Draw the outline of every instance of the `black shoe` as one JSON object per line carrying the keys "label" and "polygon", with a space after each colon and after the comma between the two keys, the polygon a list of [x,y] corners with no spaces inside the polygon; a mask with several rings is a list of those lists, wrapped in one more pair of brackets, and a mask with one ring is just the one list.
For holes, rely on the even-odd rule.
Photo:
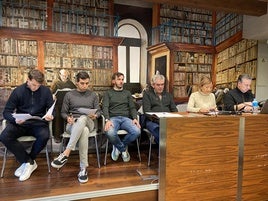
{"label": "black shoe", "polygon": [[88,181],[87,170],[85,169],[81,169],[78,175],[78,179],[80,183],[86,183]]}
{"label": "black shoe", "polygon": [[59,168],[58,169],[60,168],[67,162],[68,158],[69,157],[65,156],[63,153],[61,154],[55,159],[51,162],[51,166],[55,168]]}

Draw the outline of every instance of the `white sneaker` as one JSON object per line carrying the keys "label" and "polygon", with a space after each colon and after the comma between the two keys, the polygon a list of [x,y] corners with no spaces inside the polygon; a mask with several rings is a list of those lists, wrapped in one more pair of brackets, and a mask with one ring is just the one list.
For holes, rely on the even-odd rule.
{"label": "white sneaker", "polygon": [[16,169],[15,173],[13,174],[17,177],[20,177],[25,167],[26,163],[22,163],[20,167]]}
{"label": "white sneaker", "polygon": [[25,165],[25,167],[20,177],[19,176],[19,181],[24,181],[30,178],[31,175],[33,171],[37,168],[37,165],[34,159],[34,164],[31,165],[28,161]]}
{"label": "white sneaker", "polygon": [[117,161],[120,154],[120,152],[113,144],[113,149],[111,154],[111,158],[115,161]]}
{"label": "white sneaker", "polygon": [[129,162],[130,160],[130,156],[127,150],[124,152],[122,152],[122,158],[124,162]]}

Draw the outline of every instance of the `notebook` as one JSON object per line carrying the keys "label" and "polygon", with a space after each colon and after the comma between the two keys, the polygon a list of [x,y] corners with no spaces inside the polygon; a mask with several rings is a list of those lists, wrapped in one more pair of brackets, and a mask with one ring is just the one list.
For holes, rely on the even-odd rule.
{"label": "notebook", "polygon": [[268,98],[263,105],[260,111],[260,114],[268,114]]}

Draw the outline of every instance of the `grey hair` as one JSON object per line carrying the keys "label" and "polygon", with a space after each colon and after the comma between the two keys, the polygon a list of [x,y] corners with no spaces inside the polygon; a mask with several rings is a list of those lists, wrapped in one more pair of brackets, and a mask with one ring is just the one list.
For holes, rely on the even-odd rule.
{"label": "grey hair", "polygon": [[151,84],[153,84],[157,81],[155,80],[161,80],[165,81],[165,77],[163,75],[159,74],[156,74],[152,76],[151,80]]}

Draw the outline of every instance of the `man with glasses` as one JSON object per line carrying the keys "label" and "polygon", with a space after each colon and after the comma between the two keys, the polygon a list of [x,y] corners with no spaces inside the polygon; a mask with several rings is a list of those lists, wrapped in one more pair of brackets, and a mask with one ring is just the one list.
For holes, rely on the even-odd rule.
{"label": "man with glasses", "polygon": [[[44,81],[44,74],[35,68],[29,72],[27,82],[14,89],[9,98],[4,109],[3,114],[4,117],[8,122],[6,127],[0,136],[0,141],[6,146],[8,150],[14,154],[17,160],[21,165],[15,172],[15,176],[19,177],[19,181],[24,181],[30,178],[31,174],[38,167],[35,160],[37,156],[45,147],[50,136],[48,121],[52,121],[54,117],[54,112],[50,115],[46,114],[47,110],[53,105],[53,100],[51,92],[49,88],[42,85]],[[33,144],[30,153],[28,154],[23,145],[17,139],[22,136],[33,136],[37,139]],[[13,117],[13,113],[22,114],[31,114],[29,115],[40,117],[40,119],[30,119],[26,120],[16,119]]]}
{"label": "man with glasses", "polygon": [[252,110],[252,102],[254,98],[254,96],[251,91],[251,86],[252,78],[247,74],[240,74],[238,78],[236,87],[225,94],[223,100],[224,106],[224,110],[231,111],[238,111],[251,112]]}

